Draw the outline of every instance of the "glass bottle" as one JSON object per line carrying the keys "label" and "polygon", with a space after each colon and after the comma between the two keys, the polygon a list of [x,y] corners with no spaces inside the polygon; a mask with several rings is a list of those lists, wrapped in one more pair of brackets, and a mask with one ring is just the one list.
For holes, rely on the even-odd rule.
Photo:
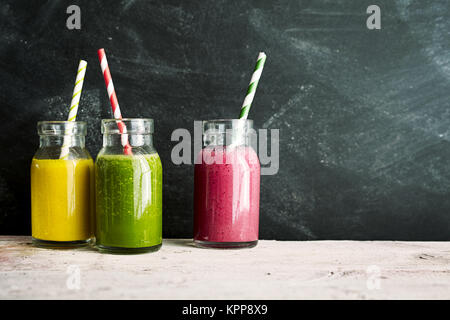
{"label": "glass bottle", "polygon": [[93,239],[93,195],[94,173],[93,161],[85,147],[85,137],[87,132],[86,123],[81,121],[72,122],[66,121],[39,121],[37,127],[40,140],[40,145],[32,160],[31,169],[31,205],[32,227],[32,241],[35,245],[49,247],[74,247],[86,245]]}
{"label": "glass bottle", "polygon": [[[103,119],[101,126],[103,137],[103,147],[98,154],[95,165],[96,187],[96,245],[101,251],[116,253],[138,253],[158,250],[162,243],[162,165],[158,154],[153,145],[153,137],[154,127],[152,119]],[[126,128],[126,134],[120,134],[119,125]]]}
{"label": "glass bottle", "polygon": [[201,247],[226,248],[238,248],[255,246],[258,240],[259,224],[260,174],[260,165],[258,157],[253,147],[256,142],[256,133],[253,129],[253,120],[225,119],[203,121],[202,150],[198,155],[195,163],[194,190],[194,243]]}

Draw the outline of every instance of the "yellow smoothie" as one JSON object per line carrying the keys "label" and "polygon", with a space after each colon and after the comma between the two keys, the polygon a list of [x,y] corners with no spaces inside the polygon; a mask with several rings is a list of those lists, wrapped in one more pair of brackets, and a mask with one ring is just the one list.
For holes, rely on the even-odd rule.
{"label": "yellow smoothie", "polygon": [[64,160],[34,159],[31,166],[31,196],[32,218],[32,236],[36,239],[51,241],[74,241],[87,240],[93,236],[93,198],[94,168],[92,159]]}

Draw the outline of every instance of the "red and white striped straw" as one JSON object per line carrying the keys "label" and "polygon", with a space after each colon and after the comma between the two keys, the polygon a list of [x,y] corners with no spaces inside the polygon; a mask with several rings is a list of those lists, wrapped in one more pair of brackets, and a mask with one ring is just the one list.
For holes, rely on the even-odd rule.
{"label": "red and white striped straw", "polygon": [[117,123],[121,136],[122,145],[124,146],[124,154],[131,155],[131,145],[129,144],[126,126],[121,120],[122,118],[119,105],[113,83],[105,52],[103,48],[98,50],[98,55],[102,72],[110,101],[113,113],[115,119],[120,120]]}

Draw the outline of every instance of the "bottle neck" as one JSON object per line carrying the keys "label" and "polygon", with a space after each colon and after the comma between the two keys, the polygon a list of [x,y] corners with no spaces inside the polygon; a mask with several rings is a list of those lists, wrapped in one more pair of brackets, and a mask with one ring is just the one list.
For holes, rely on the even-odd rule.
{"label": "bottle neck", "polygon": [[211,147],[220,146],[248,146],[252,144],[252,140],[256,137],[256,133],[253,127],[253,121],[245,119],[221,119],[217,120],[207,120],[202,122],[203,136],[203,147],[213,146]]}
{"label": "bottle neck", "polygon": [[40,148],[49,147],[60,147],[64,145],[70,147],[74,147],[85,148],[85,136],[81,135],[41,135],[40,138]]}
{"label": "bottle neck", "polygon": [[153,147],[153,136],[150,134],[124,134],[122,138],[121,134],[103,134],[103,147],[114,147],[123,146],[123,142],[127,141],[133,147]]}

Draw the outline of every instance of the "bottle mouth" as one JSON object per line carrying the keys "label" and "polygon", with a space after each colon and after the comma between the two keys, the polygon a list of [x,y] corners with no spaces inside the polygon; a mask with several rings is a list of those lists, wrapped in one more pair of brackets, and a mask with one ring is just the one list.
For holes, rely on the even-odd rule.
{"label": "bottle mouth", "polygon": [[87,126],[86,122],[82,121],[39,121],[37,124],[38,135],[43,136],[59,136],[70,135],[85,136],[87,133]]}
{"label": "bottle mouth", "polygon": [[122,119],[102,119],[101,124],[101,130],[102,134],[125,134],[139,135],[152,134],[154,131],[154,120],[149,118],[124,118]]}

